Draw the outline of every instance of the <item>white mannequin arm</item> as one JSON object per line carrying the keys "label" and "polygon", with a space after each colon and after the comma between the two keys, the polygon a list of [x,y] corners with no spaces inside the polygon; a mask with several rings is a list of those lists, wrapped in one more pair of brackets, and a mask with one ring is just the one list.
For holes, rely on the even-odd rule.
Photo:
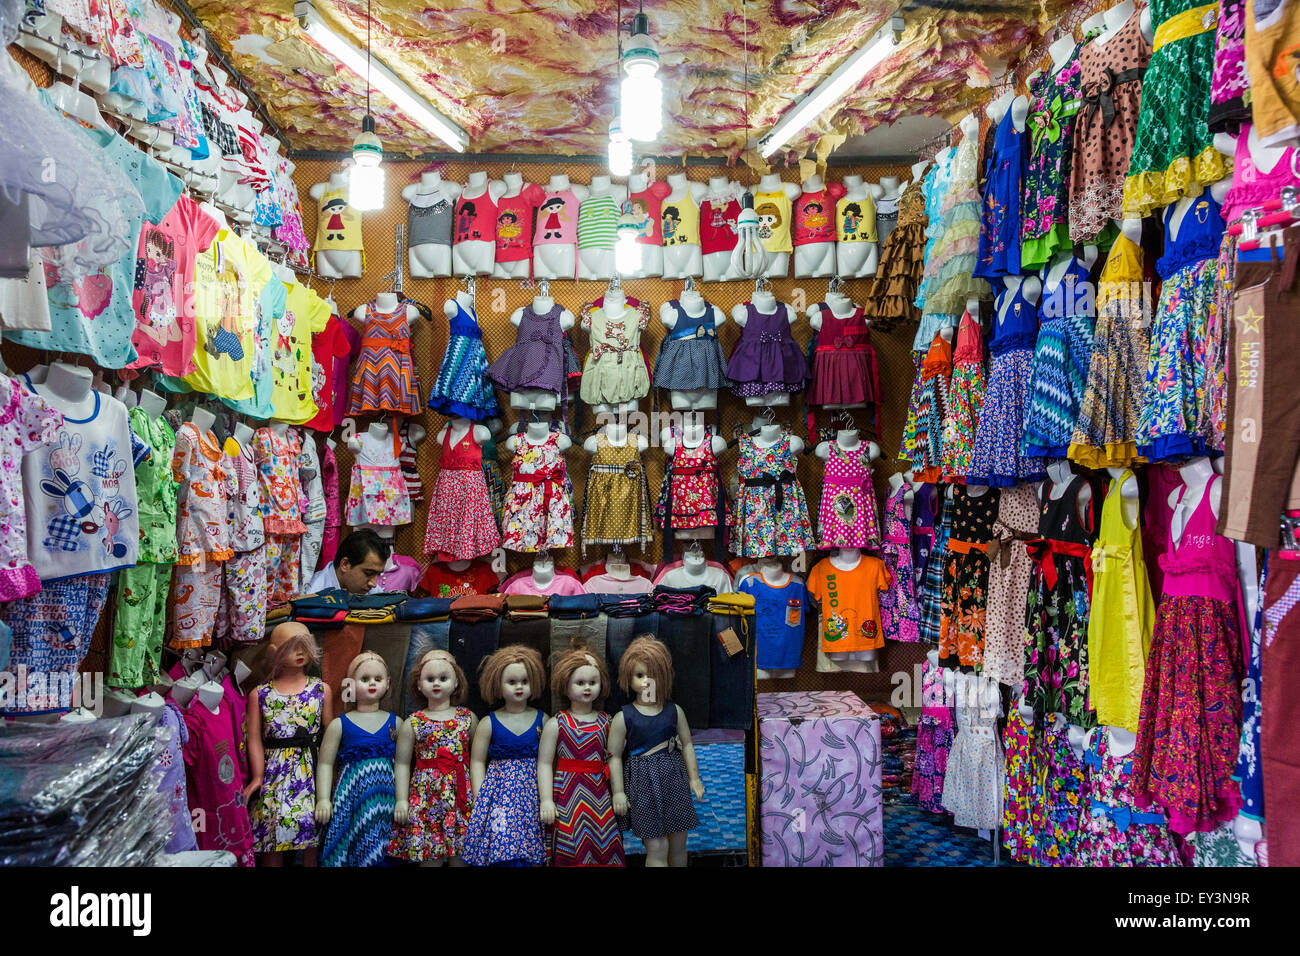
{"label": "white mannequin arm", "polygon": [[559,320],[562,330],[566,331],[572,329],[575,324],[575,318],[572,312],[564,308],[560,315]]}
{"label": "white mannequin arm", "polygon": [[509,320],[510,323],[517,327],[521,324],[524,311],[522,307],[514,311]]}
{"label": "white mannequin arm", "polygon": [[674,328],[677,322],[678,318],[676,310],[666,302],[661,305],[659,312],[660,321],[664,326],[670,330]]}
{"label": "white mannequin arm", "polygon": [[726,315],[718,306],[711,306],[714,317],[715,328],[721,327],[726,321]]}
{"label": "white mannequin arm", "polygon": [[815,331],[819,331],[822,325],[822,320],[821,311],[818,304],[814,304],[808,308],[806,312],[811,328]]}
{"label": "white mannequin arm", "polygon": [[[477,424],[473,426],[473,438],[476,444],[481,445],[485,444],[491,437],[491,432],[483,425]],[[413,431],[415,426],[411,426]]]}
{"label": "white mannequin arm", "polygon": [[731,315],[736,324],[742,328],[746,325],[748,314],[747,309],[745,304],[737,304],[733,309]]}

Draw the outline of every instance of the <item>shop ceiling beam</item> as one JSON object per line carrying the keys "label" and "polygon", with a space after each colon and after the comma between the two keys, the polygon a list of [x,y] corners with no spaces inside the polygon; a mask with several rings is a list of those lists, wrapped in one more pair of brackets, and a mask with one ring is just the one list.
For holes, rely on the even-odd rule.
{"label": "shop ceiling beam", "polygon": [[370,84],[383,94],[409,118],[437,137],[459,154],[467,148],[469,139],[465,130],[437,110],[385,64],[338,32],[323,19],[311,0],[298,0],[294,4],[294,14],[305,33],[320,46],[363,79],[369,78]]}

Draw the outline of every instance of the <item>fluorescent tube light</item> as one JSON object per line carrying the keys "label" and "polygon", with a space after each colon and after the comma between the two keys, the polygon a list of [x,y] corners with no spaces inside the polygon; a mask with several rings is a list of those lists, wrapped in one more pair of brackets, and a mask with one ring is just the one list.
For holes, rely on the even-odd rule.
{"label": "fluorescent tube light", "polygon": [[854,52],[827,78],[786,113],[771,131],[759,141],[760,154],[765,158],[773,154],[808,126],[820,115],[858,85],[865,75],[882,62],[896,47],[903,28],[901,18],[893,17],[881,34]]}
{"label": "fluorescent tube light", "polygon": [[[383,63],[372,57],[370,61],[370,84],[386,96],[408,117],[435,135],[455,151],[463,152],[468,144],[468,135],[462,128],[442,115]],[[311,0],[296,0],[294,7],[294,13],[304,31],[325,50],[363,79],[367,74],[366,52],[338,33],[323,20]]]}

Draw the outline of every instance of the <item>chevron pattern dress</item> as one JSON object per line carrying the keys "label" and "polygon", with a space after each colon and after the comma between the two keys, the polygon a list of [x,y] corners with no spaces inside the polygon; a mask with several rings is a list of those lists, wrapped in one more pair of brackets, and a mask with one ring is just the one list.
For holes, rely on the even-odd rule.
{"label": "chevron pattern dress", "polygon": [[350,867],[377,866],[383,863],[393,834],[393,816],[395,801],[394,765],[397,718],[391,712],[385,724],[372,734],[359,727],[346,715],[342,715],[342,739],[337,758],[340,769],[332,800],[333,811],[321,854],[321,865],[328,867]]}
{"label": "chevron pattern dress", "polygon": [[361,352],[356,361],[350,386],[348,415],[376,413],[390,411],[405,415],[418,415],[423,409],[420,401],[418,375],[411,357],[410,327],[407,317],[408,302],[401,300],[392,313],[380,312],[373,303],[368,304],[362,333]]}
{"label": "chevron pattern dress", "polygon": [[610,719],[605,713],[596,713],[593,723],[579,723],[569,711],[560,711],[556,716],[558,732],[554,778],[554,797],[556,816],[553,833],[553,866],[624,866],[624,855],[621,837],[612,807],[612,799],[605,768],[607,738]]}
{"label": "chevron pattern dress", "polygon": [[1036,342],[1031,380],[1029,407],[1026,414],[1021,445],[1021,456],[1066,457],[1086,387],[1094,344],[1094,324],[1090,297],[1084,293],[1090,275],[1081,262],[1072,260],[1064,276],[1054,287],[1044,285],[1042,317]]}

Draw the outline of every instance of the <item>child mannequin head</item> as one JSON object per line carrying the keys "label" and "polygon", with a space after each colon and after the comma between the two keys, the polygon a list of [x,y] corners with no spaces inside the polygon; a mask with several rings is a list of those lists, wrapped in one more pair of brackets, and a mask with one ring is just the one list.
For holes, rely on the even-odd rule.
{"label": "child mannequin head", "polygon": [[609,687],[609,676],[603,660],[582,648],[564,651],[553,660],[551,687],[553,693],[568,700],[570,704],[581,703],[595,707],[603,700]]}
{"label": "child mannequin head", "polygon": [[484,660],[480,670],[480,692],[483,699],[490,705],[517,703],[523,705],[541,695],[545,686],[545,673],[540,655],[534,649],[521,645],[512,645],[500,649]]}
{"label": "child mannequin head", "polygon": [[347,669],[347,675],[343,684],[343,699],[346,710],[353,710],[360,704],[368,704],[383,705],[391,686],[391,680],[387,664],[380,655],[372,651],[363,651],[352,660]]}
{"label": "child mannequin head", "polygon": [[305,626],[297,622],[286,622],[273,629],[267,650],[269,665],[268,671],[270,680],[294,671],[304,671],[310,666],[315,666],[320,658],[314,637]]}
{"label": "child mannequin head", "polygon": [[641,635],[631,642],[620,661],[618,673],[619,686],[636,701],[645,704],[663,703],[671,697],[673,674],[671,655],[666,645],[650,635]]}
{"label": "child mannequin head", "polygon": [[435,649],[425,653],[412,673],[410,691],[417,699],[424,698],[427,710],[438,710],[463,703],[466,697],[466,679],[463,671],[449,652]]}

